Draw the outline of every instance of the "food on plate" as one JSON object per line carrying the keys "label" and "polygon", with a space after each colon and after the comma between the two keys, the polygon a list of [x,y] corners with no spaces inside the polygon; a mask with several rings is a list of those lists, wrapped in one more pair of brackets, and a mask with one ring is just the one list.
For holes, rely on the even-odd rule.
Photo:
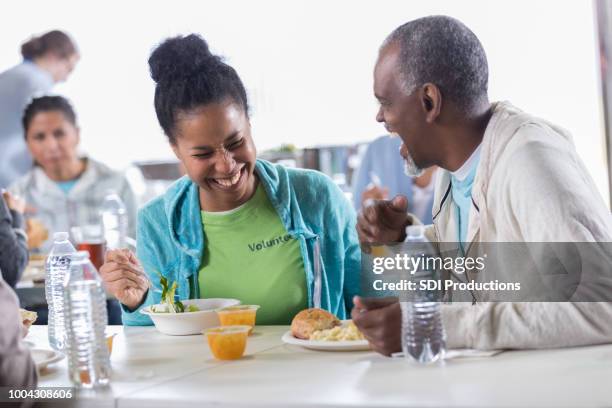
{"label": "food on plate", "polygon": [[217,327],[209,329],[204,332],[208,342],[211,351],[214,357],[220,360],[232,360],[239,359],[244,353],[246,346],[248,334],[251,326],[241,325],[243,326],[227,326]]}
{"label": "food on plate", "polygon": [[155,313],[174,313],[195,312],[200,310],[194,305],[188,305],[186,308],[183,303],[179,300],[174,299],[177,287],[177,283],[175,280],[170,286],[166,277],[165,277],[160,274],[160,284],[162,288],[161,304],[151,306],[151,311]]}
{"label": "food on plate", "polygon": [[37,319],[37,313],[33,311],[29,311],[24,309],[20,309],[20,313],[22,322],[24,326],[30,327]]}
{"label": "food on plate", "polygon": [[28,218],[26,221],[26,231],[28,248],[33,249],[40,248],[49,237],[49,232],[42,222],[40,220],[33,218]]}
{"label": "food on plate", "polygon": [[30,311],[23,309],[19,309],[20,311],[21,318],[23,330],[22,331],[22,336],[25,337],[28,333],[28,331],[30,327],[37,319],[37,313],[32,311]]}
{"label": "food on plate", "polygon": [[348,324],[341,326],[337,326],[333,328],[329,329],[315,331],[310,337],[309,340],[326,341],[349,341],[364,340],[365,338],[355,325],[352,320]]}
{"label": "food on plate", "polygon": [[217,310],[217,313],[221,326],[243,325],[247,325],[251,327],[248,334],[251,334],[256,321],[256,313],[260,306],[258,305],[238,305],[234,306],[229,306]]}
{"label": "food on plate", "polygon": [[308,340],[314,332],[333,328],[341,325],[340,320],[332,314],[324,310],[317,308],[311,308],[300,311],[293,319],[291,326],[291,332],[295,338]]}

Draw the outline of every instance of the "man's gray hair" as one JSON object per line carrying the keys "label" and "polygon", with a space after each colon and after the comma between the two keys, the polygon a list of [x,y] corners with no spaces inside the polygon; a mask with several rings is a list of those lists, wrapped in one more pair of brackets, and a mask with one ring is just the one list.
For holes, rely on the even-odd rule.
{"label": "man's gray hair", "polygon": [[470,112],[487,98],[488,80],[488,66],[485,52],[480,42],[474,33],[460,21],[447,16],[429,16],[408,22],[394,30],[387,38],[381,48],[391,44],[398,44],[400,48],[400,64],[399,68],[404,84],[405,91],[411,93],[415,88],[427,83],[433,83],[439,88],[443,96],[451,100],[464,112]]}

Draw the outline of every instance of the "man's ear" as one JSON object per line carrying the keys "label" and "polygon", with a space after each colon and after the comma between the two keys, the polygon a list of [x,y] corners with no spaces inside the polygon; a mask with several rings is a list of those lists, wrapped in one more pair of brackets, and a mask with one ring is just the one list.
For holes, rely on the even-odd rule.
{"label": "man's ear", "polygon": [[431,83],[427,83],[422,86],[421,91],[421,101],[422,107],[425,113],[425,119],[427,123],[431,124],[437,119],[440,114],[442,105],[442,95],[439,88],[435,85]]}

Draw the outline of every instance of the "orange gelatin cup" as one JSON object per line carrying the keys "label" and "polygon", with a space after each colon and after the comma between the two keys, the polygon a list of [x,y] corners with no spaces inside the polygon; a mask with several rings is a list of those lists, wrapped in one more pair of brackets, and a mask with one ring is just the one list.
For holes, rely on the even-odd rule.
{"label": "orange gelatin cup", "polygon": [[248,334],[251,327],[243,325],[241,326],[225,326],[212,328],[203,332],[207,338],[210,349],[214,357],[220,360],[233,360],[241,358],[243,356],[246,346]]}
{"label": "orange gelatin cup", "polygon": [[113,341],[116,334],[111,334],[113,335],[107,335],[106,338],[106,342],[109,353],[109,357],[112,352],[113,346]]}
{"label": "orange gelatin cup", "polygon": [[217,313],[221,326],[246,325],[250,326],[249,334],[251,334],[256,321],[256,313],[260,306],[256,305],[238,305],[227,307],[217,310]]}

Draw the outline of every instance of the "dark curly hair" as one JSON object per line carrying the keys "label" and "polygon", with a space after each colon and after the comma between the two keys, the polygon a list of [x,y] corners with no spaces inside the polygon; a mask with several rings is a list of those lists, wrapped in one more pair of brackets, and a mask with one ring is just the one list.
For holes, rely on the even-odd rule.
{"label": "dark curly hair", "polygon": [[156,83],[154,105],[158,120],[161,126],[171,143],[176,143],[176,123],[178,114],[189,111],[208,104],[222,102],[228,99],[240,106],[248,117],[248,105],[245,87],[235,70],[223,61],[221,57],[212,54],[206,41],[198,35],[192,34],[186,36],[179,36],[167,39],[153,51],[148,61],[152,78]]}
{"label": "dark curly hair", "polygon": [[71,124],[76,126],[77,119],[75,112],[70,103],[67,99],[61,96],[42,96],[44,97],[35,98],[28,104],[24,111],[22,119],[22,123],[24,131],[24,138],[27,134],[27,132],[32,120],[38,113],[54,111],[60,111]]}

